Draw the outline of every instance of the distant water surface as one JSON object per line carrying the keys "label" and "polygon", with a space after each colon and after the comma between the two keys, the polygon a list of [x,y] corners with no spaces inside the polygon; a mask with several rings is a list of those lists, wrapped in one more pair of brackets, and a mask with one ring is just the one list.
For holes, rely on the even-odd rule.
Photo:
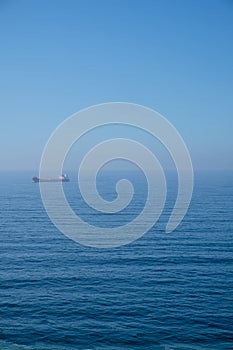
{"label": "distant water surface", "polygon": [[[170,177],[167,203],[164,212],[159,221],[148,233],[134,243],[118,248],[103,250],[84,247],[68,239],[57,230],[50,221],[41,202],[38,184],[31,183],[31,173],[0,173],[0,349],[30,350],[67,349],[233,349],[233,173],[196,173],[193,201],[187,214],[180,226],[171,234],[165,234],[164,230],[175,199],[177,184],[176,178]],[[69,201],[85,220],[93,222],[95,215],[96,225],[114,227],[123,218],[128,222],[137,215],[145,200],[145,182],[140,175],[131,177],[135,184],[135,199],[126,211],[124,216],[97,215],[88,209],[80,199],[77,189],[76,178],[71,176],[71,182],[63,185]],[[106,199],[111,199],[112,187],[117,174],[100,179],[99,190]]]}

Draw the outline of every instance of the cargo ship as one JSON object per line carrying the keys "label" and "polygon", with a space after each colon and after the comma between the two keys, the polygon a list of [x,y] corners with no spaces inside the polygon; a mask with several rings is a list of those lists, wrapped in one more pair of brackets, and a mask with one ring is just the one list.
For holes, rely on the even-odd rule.
{"label": "cargo ship", "polygon": [[41,182],[69,182],[70,180],[67,174],[62,175],[57,178],[39,178],[34,176],[32,179],[32,182],[36,183]]}

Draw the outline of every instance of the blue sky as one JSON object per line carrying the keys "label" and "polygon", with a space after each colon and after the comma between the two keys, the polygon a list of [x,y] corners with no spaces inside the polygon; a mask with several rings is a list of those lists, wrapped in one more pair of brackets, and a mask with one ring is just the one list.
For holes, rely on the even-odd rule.
{"label": "blue sky", "polygon": [[65,119],[79,110],[95,104],[112,101],[121,101],[138,103],[154,109],[166,117],[181,133],[190,151],[195,169],[233,169],[233,62],[233,0],[158,0],[148,1],[120,0],[110,1],[34,0],[0,0],[0,102],[1,134],[0,145],[1,149],[0,170],[38,169],[41,153],[46,142],[53,130]]}

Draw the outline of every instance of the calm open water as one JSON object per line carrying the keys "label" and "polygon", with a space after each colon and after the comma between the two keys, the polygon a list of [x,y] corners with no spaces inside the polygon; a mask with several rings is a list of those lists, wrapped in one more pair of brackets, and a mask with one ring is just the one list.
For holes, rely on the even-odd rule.
{"label": "calm open water", "polygon": [[[178,228],[172,234],[165,234],[164,230],[174,198],[176,180],[170,182],[170,192],[165,210],[159,221],[152,230],[137,241],[129,245],[112,249],[95,249],[81,246],[62,235],[49,220],[41,202],[38,184],[31,183],[31,174],[1,173],[0,178],[0,320],[0,349],[55,349],[167,349],[233,349],[233,173],[196,174],[193,200],[188,213]],[[75,193],[76,184],[75,180],[64,185],[70,202],[93,220],[93,213],[88,211]],[[130,221],[136,214],[144,200],[143,181],[140,177],[138,181],[139,199],[127,210],[125,215]],[[114,226],[120,217],[102,214],[101,219],[95,216],[102,226]],[[100,191],[108,198],[113,180],[111,176],[108,187],[106,178]]]}

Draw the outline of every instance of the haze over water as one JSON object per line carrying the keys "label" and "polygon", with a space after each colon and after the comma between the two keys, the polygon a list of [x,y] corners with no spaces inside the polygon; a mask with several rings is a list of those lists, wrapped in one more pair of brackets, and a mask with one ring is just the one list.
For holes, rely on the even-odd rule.
{"label": "haze over water", "polygon": [[[222,350],[233,349],[233,160],[232,114],[233,106],[233,2],[229,0],[114,0],[39,0],[0,0],[0,275],[0,350],[132,350],[137,349],[148,350]],[[178,187],[176,164],[163,145],[149,133],[151,124],[141,114],[139,120],[145,122],[144,131],[129,125],[105,125],[85,133],[72,148],[64,161],[64,173],[68,172],[71,182],[63,184],[64,193],[74,212],[85,221],[100,228],[116,228],[136,218],[145,204],[147,193],[146,179],[141,172],[123,163],[111,166],[97,177],[97,188],[103,199],[112,201],[116,198],[115,181],[126,177],[134,184],[135,195],[128,207],[116,214],[101,213],[89,208],[81,197],[77,182],[78,167],[89,150],[97,144],[113,138],[126,138],[143,144],[157,157],[167,178],[168,190],[165,208],[157,223],[143,237],[127,245],[111,249],[97,249],[83,246],[67,238],[51,222],[43,206],[38,185],[30,181],[33,176],[39,176],[40,161],[44,147],[54,130],[70,116],[91,106],[111,102],[123,102],[140,105],[156,111],[166,118],[180,134],[189,150],[195,174],[193,198],[187,213],[180,225],[169,235],[164,232],[175,203]],[[54,148],[53,160],[62,153],[61,144]],[[77,134],[83,127],[81,120],[77,127]],[[127,147],[114,146],[117,152]],[[53,182],[55,194],[58,184]],[[87,171],[92,171],[93,161]],[[93,121],[99,123],[95,115]]]}

